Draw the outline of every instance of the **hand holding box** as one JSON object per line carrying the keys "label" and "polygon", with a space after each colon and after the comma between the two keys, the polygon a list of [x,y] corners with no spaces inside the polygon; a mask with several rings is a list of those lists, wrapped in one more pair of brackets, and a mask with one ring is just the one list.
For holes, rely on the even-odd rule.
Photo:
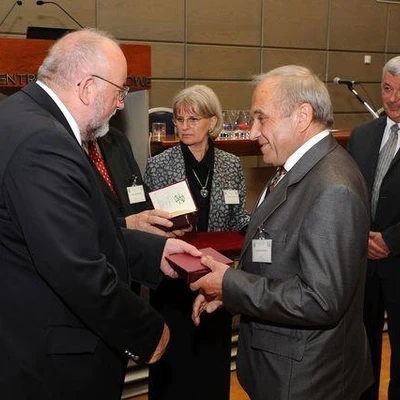
{"label": "hand holding box", "polygon": [[[194,257],[189,254],[185,253],[179,253],[166,256],[167,260],[170,262],[171,266],[178,274],[182,279],[185,279],[188,284],[193,282],[210,272],[210,269],[202,264],[201,263],[201,257]],[[199,249],[203,255],[208,255],[213,257],[215,261],[221,262],[228,265],[232,265],[233,261],[227,257],[212,248],[208,247],[209,248]]]}

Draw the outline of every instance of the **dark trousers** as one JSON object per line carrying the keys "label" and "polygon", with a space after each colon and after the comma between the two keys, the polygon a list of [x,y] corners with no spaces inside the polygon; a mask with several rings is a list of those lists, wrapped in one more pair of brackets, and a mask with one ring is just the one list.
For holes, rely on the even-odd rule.
{"label": "dark trousers", "polygon": [[202,400],[228,400],[230,388],[230,366],[232,323],[232,316],[224,309],[218,310],[212,314],[202,314],[200,326],[196,327],[191,319],[192,306],[195,295],[184,281],[178,280],[165,280],[160,286],[156,292],[151,294],[151,303],[164,317],[166,322],[170,329],[170,342],[164,355],[158,362],[149,366],[149,400],[175,400],[179,399]]}
{"label": "dark trousers", "polygon": [[370,346],[374,373],[375,383],[361,396],[361,400],[379,400],[379,390],[382,348],[382,331],[384,324],[384,314],[386,309],[388,331],[391,349],[390,376],[388,395],[389,400],[400,400],[400,263],[396,265],[384,263],[380,261],[369,261],[365,287],[364,318],[364,322]]}

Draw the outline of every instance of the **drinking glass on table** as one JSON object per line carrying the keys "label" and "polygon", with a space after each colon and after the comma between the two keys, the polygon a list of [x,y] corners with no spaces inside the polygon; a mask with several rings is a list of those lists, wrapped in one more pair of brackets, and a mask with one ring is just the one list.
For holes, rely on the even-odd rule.
{"label": "drinking glass on table", "polygon": [[220,133],[219,138],[222,139],[229,139],[232,133],[232,124],[228,110],[224,110],[223,113],[223,127]]}
{"label": "drinking glass on table", "polygon": [[239,110],[228,110],[228,112],[230,119],[232,127],[231,133],[230,135],[230,139],[234,139],[238,137],[239,135],[238,124]]}
{"label": "drinking glass on table", "polygon": [[165,139],[166,135],[166,123],[164,122],[153,122],[152,125],[152,130],[153,140],[158,141]]}

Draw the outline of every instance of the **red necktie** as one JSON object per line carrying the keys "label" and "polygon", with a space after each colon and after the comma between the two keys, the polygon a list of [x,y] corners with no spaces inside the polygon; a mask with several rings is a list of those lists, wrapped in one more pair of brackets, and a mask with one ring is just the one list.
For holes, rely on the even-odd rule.
{"label": "red necktie", "polygon": [[89,157],[96,166],[98,170],[108,185],[110,189],[117,198],[117,194],[109,175],[106,165],[103,158],[100,153],[97,147],[96,140],[92,140],[88,142],[88,153]]}

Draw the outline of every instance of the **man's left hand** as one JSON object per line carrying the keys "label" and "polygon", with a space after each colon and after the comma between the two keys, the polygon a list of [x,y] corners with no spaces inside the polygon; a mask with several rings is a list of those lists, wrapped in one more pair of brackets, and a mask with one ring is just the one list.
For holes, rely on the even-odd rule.
{"label": "man's left hand", "polygon": [[388,257],[390,253],[390,251],[385,242],[382,236],[382,232],[378,232],[370,231],[369,235],[368,246],[368,257],[369,259],[374,260],[383,259]]}
{"label": "man's left hand", "polygon": [[192,320],[197,327],[200,323],[200,317],[202,313],[202,312],[206,311],[207,313],[211,313],[223,306],[223,304],[222,300],[215,299],[213,300],[207,300],[205,296],[203,294],[199,294],[196,298],[193,304],[192,311]]}

